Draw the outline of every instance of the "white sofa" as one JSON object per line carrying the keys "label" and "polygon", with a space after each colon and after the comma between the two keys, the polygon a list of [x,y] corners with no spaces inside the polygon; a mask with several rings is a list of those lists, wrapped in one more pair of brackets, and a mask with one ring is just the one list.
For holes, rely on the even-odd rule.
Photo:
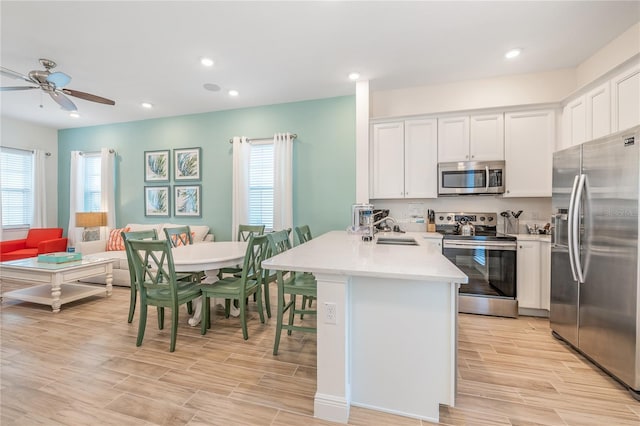
{"label": "white sofa", "polygon": [[[130,287],[130,277],[127,258],[125,250],[107,251],[107,240],[98,240],[98,241],[76,242],[76,252],[81,253],[85,257],[106,258],[113,259],[113,285]],[[175,224],[164,223],[162,224],[127,224],[124,228],[129,228],[129,231],[141,231],[155,229],[160,239],[166,239],[164,228],[169,228],[183,226]],[[209,232],[209,227],[204,225],[190,225],[194,244],[214,240],[214,235]],[[81,281],[92,283],[105,284],[106,277],[103,275],[84,279]]]}

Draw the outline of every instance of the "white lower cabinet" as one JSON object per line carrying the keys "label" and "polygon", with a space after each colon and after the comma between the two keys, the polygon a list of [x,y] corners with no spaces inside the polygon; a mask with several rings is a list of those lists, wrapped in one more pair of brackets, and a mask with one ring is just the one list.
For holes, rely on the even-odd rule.
{"label": "white lower cabinet", "polygon": [[517,292],[518,306],[521,314],[528,315],[540,315],[547,316],[550,303],[550,242],[545,240],[528,239],[525,237],[517,240]]}
{"label": "white lower cabinet", "polygon": [[442,243],[443,237],[441,234],[433,233],[428,233],[424,238],[427,243],[435,248],[439,251],[441,252],[442,250]]}

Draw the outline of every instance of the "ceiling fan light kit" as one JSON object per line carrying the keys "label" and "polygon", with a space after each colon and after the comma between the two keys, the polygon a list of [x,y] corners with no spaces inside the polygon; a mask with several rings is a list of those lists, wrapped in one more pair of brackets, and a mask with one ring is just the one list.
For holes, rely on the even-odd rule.
{"label": "ceiling fan light kit", "polygon": [[114,101],[106,98],[84,92],[66,88],[65,87],[71,80],[70,76],[62,72],[51,72],[52,69],[56,67],[56,63],[51,60],[42,58],[39,63],[46,69],[30,71],[27,76],[17,72],[0,66],[0,74],[8,77],[25,81],[33,85],[31,86],[0,87],[0,91],[11,91],[37,89],[39,88],[49,95],[54,101],[60,105],[63,110],[75,112],[78,108],[66,95],[94,102],[110,105],[115,105]]}

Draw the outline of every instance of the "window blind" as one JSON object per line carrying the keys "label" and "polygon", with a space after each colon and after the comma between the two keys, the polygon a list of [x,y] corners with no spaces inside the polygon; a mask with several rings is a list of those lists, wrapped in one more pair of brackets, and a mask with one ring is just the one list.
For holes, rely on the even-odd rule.
{"label": "window blind", "polygon": [[101,158],[100,153],[84,153],[84,180],[84,212],[97,212],[101,211]]}
{"label": "window blind", "polygon": [[273,143],[266,144],[252,144],[250,152],[249,173],[249,225],[265,225],[266,230],[273,231],[274,193],[274,158]]}
{"label": "window blind", "polygon": [[0,182],[2,209],[2,227],[6,228],[17,227],[29,227],[32,221],[33,213],[33,155],[31,151],[2,147],[0,150]]}

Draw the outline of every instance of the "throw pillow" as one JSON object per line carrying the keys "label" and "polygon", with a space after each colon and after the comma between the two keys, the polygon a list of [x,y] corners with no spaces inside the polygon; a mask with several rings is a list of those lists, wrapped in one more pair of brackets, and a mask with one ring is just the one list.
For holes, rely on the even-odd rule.
{"label": "throw pillow", "polygon": [[114,229],[113,228],[110,232],[107,244],[107,251],[120,251],[125,249],[124,242],[121,235],[121,232],[129,232],[130,230],[129,226],[124,228]]}
{"label": "throw pillow", "polygon": [[[171,236],[172,242],[172,246],[174,247],[178,247],[183,245],[183,240],[187,240],[187,236],[186,233],[183,233],[178,236],[179,235],[173,235]],[[195,232],[191,232],[192,241],[194,241]]]}

